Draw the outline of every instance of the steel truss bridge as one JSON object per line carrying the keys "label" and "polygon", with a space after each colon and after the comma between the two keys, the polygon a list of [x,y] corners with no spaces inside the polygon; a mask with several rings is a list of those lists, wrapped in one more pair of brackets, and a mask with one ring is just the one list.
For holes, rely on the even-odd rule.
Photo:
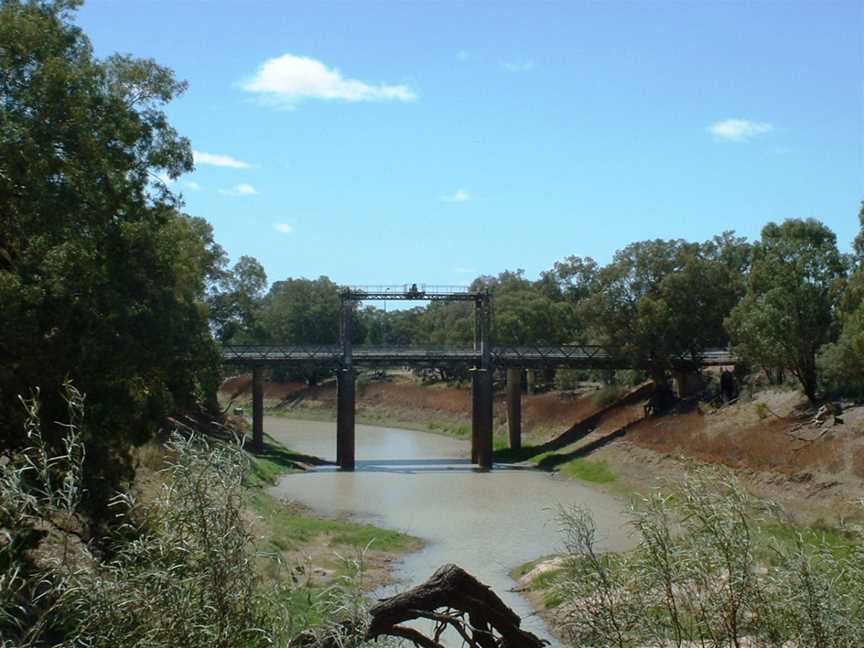
{"label": "steel truss bridge", "polygon": [[[521,443],[521,370],[559,367],[589,369],[653,368],[656,364],[651,353],[638,358],[617,349],[588,345],[532,346],[492,346],[492,294],[487,290],[472,290],[462,287],[404,284],[397,286],[347,286],[340,288],[340,342],[333,345],[227,345],[222,348],[222,361],[229,365],[253,367],[253,446],[260,449],[263,445],[263,368],[285,366],[329,369],[335,373],[337,380],[337,419],[336,452],[338,465],[344,470],[353,470],[355,463],[355,366],[382,367],[463,367],[469,370],[472,380],[472,460],[485,470],[492,467],[493,403],[493,374],[498,367],[507,371],[508,424],[511,447],[518,448]],[[367,301],[464,301],[474,303],[474,343],[472,347],[372,346],[352,346],[351,341],[352,314],[357,303]],[[735,359],[726,349],[709,349],[697,354],[685,353],[671,359],[670,367],[684,384],[700,367],[735,364]]]}
{"label": "steel truss bridge", "polygon": [[[489,352],[495,367],[543,368],[552,367],[595,369],[650,368],[653,364],[650,357],[635,359],[619,352],[595,345],[562,345],[558,346],[493,346]],[[479,366],[483,354],[469,347],[413,346],[353,346],[352,351],[352,364],[374,367],[403,367]],[[222,359],[225,364],[274,366],[285,365],[337,369],[343,365],[343,347],[336,345],[227,345],[222,348]],[[736,361],[728,349],[708,349],[700,354],[682,354],[672,358],[670,364],[677,369],[731,365]]]}

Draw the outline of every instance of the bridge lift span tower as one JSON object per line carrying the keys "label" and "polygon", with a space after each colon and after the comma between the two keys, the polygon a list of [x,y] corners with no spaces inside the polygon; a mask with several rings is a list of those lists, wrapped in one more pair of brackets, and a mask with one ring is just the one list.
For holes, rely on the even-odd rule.
{"label": "bridge lift span tower", "polygon": [[[491,294],[488,290],[472,291],[467,287],[412,285],[400,286],[347,286],[340,289],[341,310],[340,331],[341,362],[337,372],[337,462],[343,470],[353,470],[355,462],[355,427],[356,375],[351,338],[351,325],[354,308],[358,302],[375,301],[457,301],[474,302],[474,360],[469,368],[472,379],[472,433],[471,460],[482,468],[492,468],[493,434],[493,376],[491,326]],[[446,364],[446,357],[436,358],[435,364]],[[394,363],[399,363],[398,351],[393,358]]]}

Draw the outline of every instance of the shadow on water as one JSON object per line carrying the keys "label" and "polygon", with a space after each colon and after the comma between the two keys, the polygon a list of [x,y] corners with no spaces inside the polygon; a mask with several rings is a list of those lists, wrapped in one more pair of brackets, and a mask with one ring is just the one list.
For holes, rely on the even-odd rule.
{"label": "shadow on water", "polygon": [[544,454],[536,463],[537,467],[546,470],[551,470],[561,464],[587,455],[626,433],[628,425],[568,453],[556,453],[562,448],[582,440],[594,431],[604,416],[612,409],[644,399],[653,389],[653,384],[645,383],[632,390],[620,399],[578,422],[556,437],[540,445],[527,445],[515,450],[507,448],[495,451],[493,456],[496,460],[504,462],[524,462]]}
{"label": "shadow on water", "polygon": [[[408,474],[431,473],[482,473],[489,472],[489,470],[481,468],[467,459],[449,458],[427,458],[422,459],[386,459],[378,460],[372,459],[356,460],[354,473],[387,473]],[[314,468],[314,472],[339,472],[340,468],[334,464],[326,462]],[[494,470],[530,470],[534,467],[505,464],[495,464]]]}
{"label": "shadow on water", "polygon": [[304,469],[310,466],[324,466],[333,465],[332,463],[316,456],[296,452],[265,440],[263,448],[261,452],[254,453],[257,458],[266,460],[282,468],[291,470]]}

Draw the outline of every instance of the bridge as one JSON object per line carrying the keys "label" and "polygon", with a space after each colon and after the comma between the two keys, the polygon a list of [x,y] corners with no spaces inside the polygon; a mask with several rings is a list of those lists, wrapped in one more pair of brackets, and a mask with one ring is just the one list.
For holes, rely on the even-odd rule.
{"label": "bridge", "polygon": [[[534,368],[555,367],[586,369],[650,368],[651,362],[649,356],[640,360],[626,359],[624,355],[598,345],[577,345],[535,346],[524,345],[505,347],[491,347],[491,359],[497,367],[530,367]],[[482,360],[482,355],[470,347],[416,346],[364,346],[352,346],[353,364],[374,367],[412,366],[423,367],[456,366],[477,366]],[[336,345],[227,345],[222,348],[222,359],[225,364],[271,366],[288,365],[336,369],[342,365],[343,349]],[[708,349],[697,355],[684,354],[672,359],[672,367],[683,369],[710,366],[722,366],[734,364],[734,358],[728,349]]]}
{"label": "bridge", "polygon": [[[641,357],[597,345],[519,346],[495,346],[491,345],[491,292],[457,287],[420,287],[414,284],[401,286],[341,287],[340,343],[331,345],[226,345],[221,349],[224,364],[253,368],[253,445],[260,448],[263,443],[263,368],[285,366],[333,370],[337,379],[337,462],[343,470],[353,470],[355,463],[355,367],[460,367],[469,370],[472,382],[472,460],[485,469],[492,468],[493,402],[493,374],[497,368],[506,369],[509,438],[511,447],[518,448],[521,443],[521,379],[523,369],[553,368],[604,369],[651,368],[655,365],[651,354]],[[398,346],[352,346],[350,339],[351,316],[356,302],[372,300],[470,301],[474,303],[474,344],[470,347]],[[697,354],[685,353],[671,359],[670,363],[679,393],[687,393],[692,376],[702,367],[732,365],[736,360],[727,349],[709,349]]]}

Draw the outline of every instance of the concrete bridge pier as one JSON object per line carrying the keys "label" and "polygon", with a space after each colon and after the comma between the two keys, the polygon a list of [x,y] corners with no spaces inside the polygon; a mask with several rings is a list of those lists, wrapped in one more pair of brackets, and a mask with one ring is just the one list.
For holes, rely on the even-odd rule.
{"label": "concrete bridge pier", "polygon": [[252,388],[252,447],[254,452],[261,452],[263,449],[263,367],[259,366],[253,367]]}
{"label": "concrete bridge pier", "polygon": [[508,415],[509,445],[511,449],[517,450],[521,448],[521,435],[522,419],[521,396],[522,368],[507,368],[507,393]]}
{"label": "concrete bridge pier", "polygon": [[472,432],[472,447],[477,449],[475,462],[483,469],[491,469],[493,464],[493,428],[494,424],[493,413],[493,376],[491,370],[481,369],[476,369],[472,380],[473,392],[473,403],[472,422],[476,423]]}
{"label": "concrete bridge pier", "polygon": [[699,394],[703,388],[703,383],[702,378],[698,370],[674,370],[672,373],[674,389],[676,396],[681,399],[687,398]]}
{"label": "concrete bridge pier", "polygon": [[477,369],[471,369],[471,381],[472,387],[471,391],[472,405],[471,411],[472,415],[471,440],[471,463],[478,463],[478,451],[480,443],[480,414],[481,406],[479,397],[480,395],[480,388]]}
{"label": "concrete bridge pier", "polygon": [[341,470],[353,471],[355,467],[355,396],[356,392],[355,383],[356,374],[353,368],[341,368],[336,372],[337,380],[337,462]]}

